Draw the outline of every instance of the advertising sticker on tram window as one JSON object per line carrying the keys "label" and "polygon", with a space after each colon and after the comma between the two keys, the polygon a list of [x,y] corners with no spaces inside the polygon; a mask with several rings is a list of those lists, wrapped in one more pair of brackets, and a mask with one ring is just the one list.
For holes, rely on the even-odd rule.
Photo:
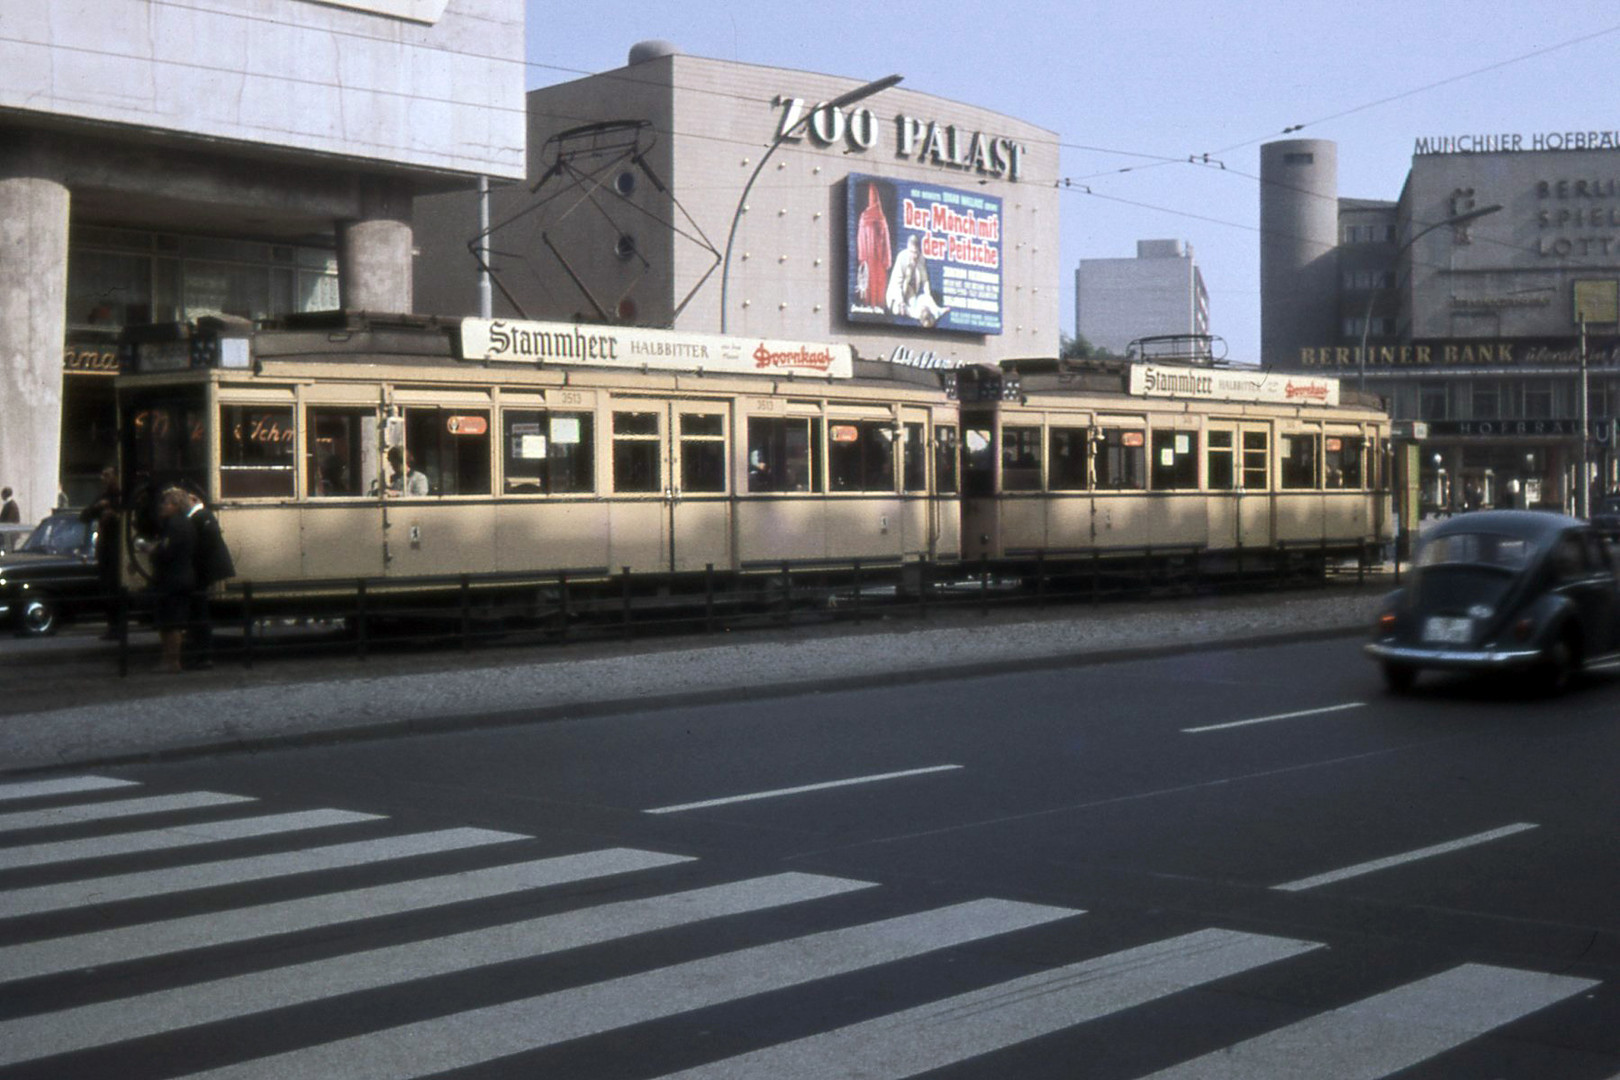
{"label": "advertising sticker on tram window", "polygon": [[551,441],[561,445],[578,444],[581,440],[581,427],[579,419],[574,417],[551,417],[550,422],[550,433]]}
{"label": "advertising sticker on tram window", "polygon": [[852,174],[846,182],[848,266],[846,316],[851,321],[990,335],[1002,333],[1002,201],[997,197],[925,183]]}

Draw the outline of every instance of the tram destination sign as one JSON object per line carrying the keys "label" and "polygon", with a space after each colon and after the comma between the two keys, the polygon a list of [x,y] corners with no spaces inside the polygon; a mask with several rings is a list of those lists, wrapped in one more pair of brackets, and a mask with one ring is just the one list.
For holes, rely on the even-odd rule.
{"label": "tram destination sign", "polygon": [[1339,380],[1325,377],[1226,368],[1172,367],[1150,364],[1132,364],[1129,375],[1129,393],[1138,396],[1190,400],[1335,406],[1339,405]]}
{"label": "tram destination sign", "polygon": [[635,327],[497,319],[466,318],[460,326],[461,357],[464,361],[516,363],[535,365],[576,365],[630,369],[849,378],[853,375],[853,352],[848,345],[798,342],[747,337],[694,334]]}

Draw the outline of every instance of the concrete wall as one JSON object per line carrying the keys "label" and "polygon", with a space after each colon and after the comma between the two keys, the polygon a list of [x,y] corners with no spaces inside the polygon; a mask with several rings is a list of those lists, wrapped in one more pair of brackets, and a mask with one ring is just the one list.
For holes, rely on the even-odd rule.
{"label": "concrete wall", "polygon": [[[878,141],[868,150],[796,140],[776,150],[745,203],[730,267],[728,333],[847,342],[869,357],[885,357],[901,347],[948,362],[984,362],[1009,356],[1056,355],[1059,329],[1057,135],[1010,117],[902,88],[889,89],[863,103],[878,117]],[[672,54],[529,94],[531,184],[548,164],[546,142],[559,131],[599,120],[649,120],[654,141],[648,160],[692,220],[644,180],[627,199],[611,199],[612,222],[590,207],[561,201],[547,211],[545,233],[580,270],[592,292],[607,300],[626,295],[635,301],[634,323],[707,332],[720,331],[721,272],[713,251],[723,252],[747,180],[777,135],[783,97],[825,102],[857,86],[863,80]],[[1003,334],[979,335],[851,323],[843,316],[846,287],[846,177],[852,173],[918,180],[999,197],[1003,205]],[[474,214],[465,195],[417,199],[417,309],[440,314],[468,313],[472,292],[465,279],[430,281],[440,266],[472,266],[464,251]],[[897,155],[894,117],[902,113],[1014,139],[1026,148],[1018,183]],[[527,262],[518,275],[525,309],[535,318],[596,317],[529,221],[497,233],[493,246]],[[516,186],[496,201],[498,221],[529,198]],[[616,254],[615,240],[629,233],[649,265]],[[677,316],[674,309],[691,292],[690,304]],[[655,223],[672,219],[680,232]],[[705,235],[714,251],[692,239]]]}
{"label": "concrete wall", "polygon": [[1260,219],[1262,364],[1287,366],[1297,362],[1298,349],[1336,339],[1339,285],[1337,256],[1338,240],[1337,146],[1329,140],[1274,141],[1261,147]]}
{"label": "concrete wall", "polygon": [[7,0],[0,43],[0,108],[299,149],[452,172],[516,178],[523,171],[524,0],[450,0],[434,24],[297,0],[192,0],[184,5],[145,0]]}

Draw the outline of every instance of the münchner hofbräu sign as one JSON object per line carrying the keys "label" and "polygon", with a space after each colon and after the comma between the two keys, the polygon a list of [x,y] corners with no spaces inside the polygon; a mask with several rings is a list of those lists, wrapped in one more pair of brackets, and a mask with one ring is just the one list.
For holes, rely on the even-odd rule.
{"label": "m\u00fcnchner hofbr\u00e4u sign", "polygon": [[466,318],[460,323],[461,353],[464,360],[548,365],[552,364],[736,374],[758,374],[850,378],[853,373],[853,355],[850,346],[731,336],[704,335],[634,327],[495,319]]}

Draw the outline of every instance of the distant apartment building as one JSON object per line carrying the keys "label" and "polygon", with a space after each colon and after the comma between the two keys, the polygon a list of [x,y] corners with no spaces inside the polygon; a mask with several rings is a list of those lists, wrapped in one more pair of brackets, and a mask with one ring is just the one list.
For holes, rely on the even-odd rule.
{"label": "distant apartment building", "polygon": [[1123,355],[1134,340],[1165,335],[1207,335],[1209,331],[1209,297],[1190,244],[1177,240],[1140,240],[1135,258],[1082,259],[1076,274],[1076,333],[1095,347]]}

